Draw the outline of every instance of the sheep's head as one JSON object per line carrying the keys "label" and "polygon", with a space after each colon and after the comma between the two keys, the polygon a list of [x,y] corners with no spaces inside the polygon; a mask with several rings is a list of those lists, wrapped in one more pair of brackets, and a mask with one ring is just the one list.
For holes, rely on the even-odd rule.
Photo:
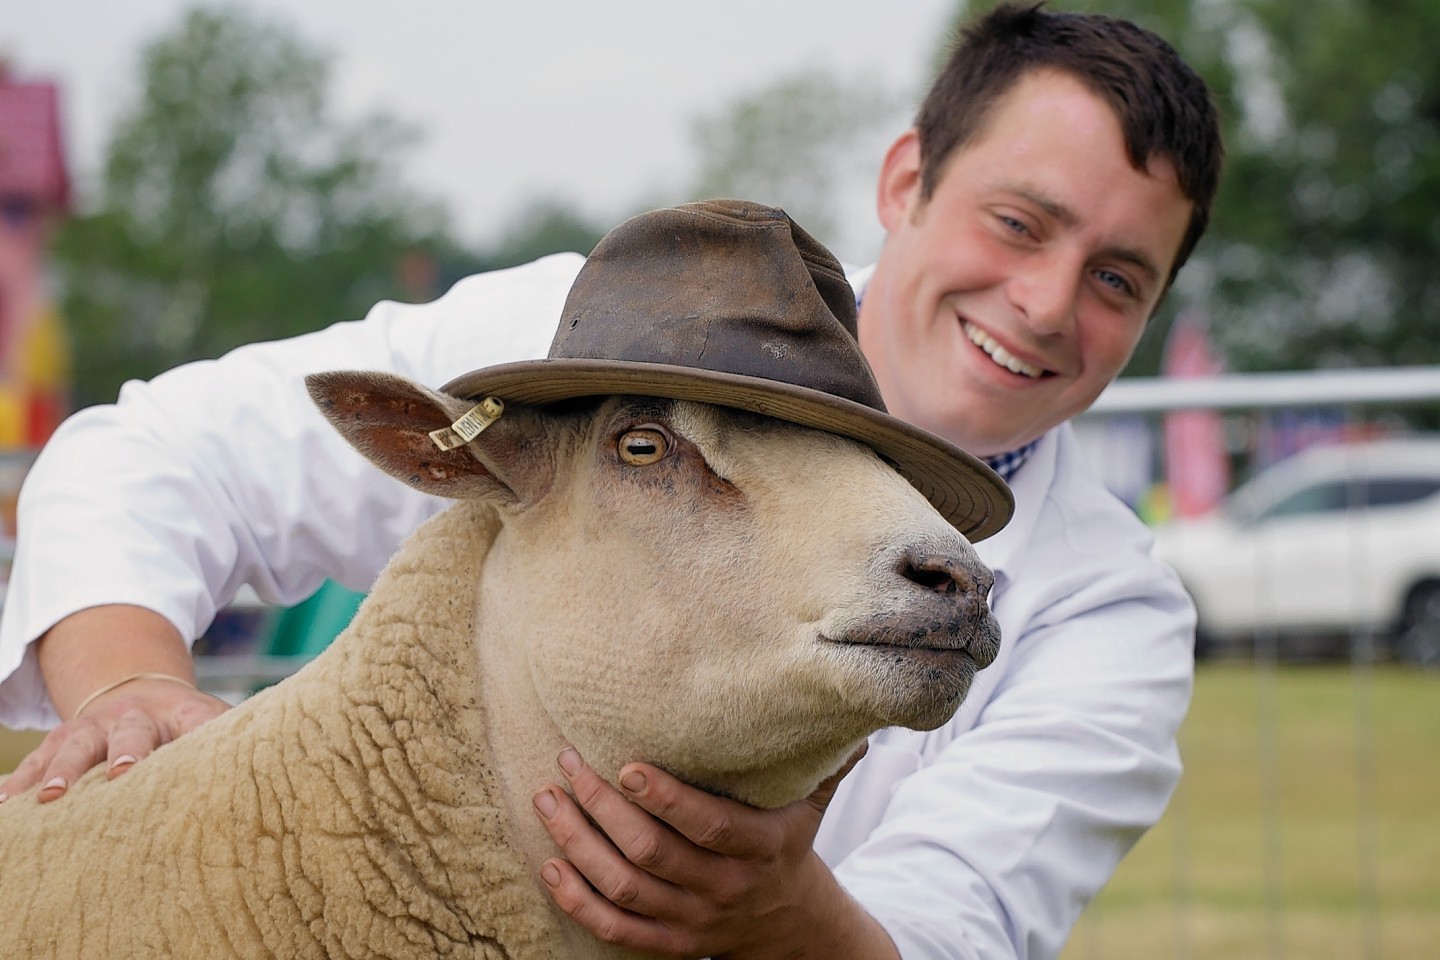
{"label": "sheep's head", "polygon": [[865,446],[826,433],[703,403],[615,396],[548,409],[514,407],[470,442],[445,452],[429,436],[449,426],[472,406],[389,375],[346,373],[311,377],[311,393],[345,437],[386,471],[422,490],[454,498],[486,497],[505,519],[476,590],[488,642],[507,643],[556,728],[604,773],[634,758],[653,761],[702,786],[765,806],[802,797],[872,731],[891,724],[929,730],[951,717],[976,671],[994,660],[1000,636],[985,599],[993,580],[965,539],[892,469]]}

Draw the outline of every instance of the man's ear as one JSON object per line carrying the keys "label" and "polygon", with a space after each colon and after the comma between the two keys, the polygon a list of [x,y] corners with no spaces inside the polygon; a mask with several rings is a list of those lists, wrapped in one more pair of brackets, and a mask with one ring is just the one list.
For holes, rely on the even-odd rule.
{"label": "man's ear", "polygon": [[500,493],[505,499],[533,502],[551,487],[554,469],[553,447],[534,435],[544,433],[544,415],[525,408],[507,411],[469,442],[443,450],[430,433],[447,429],[475,406],[392,374],[376,372],[336,371],[306,376],[307,391],[328,420],[357,450],[390,475],[426,493],[458,500]]}
{"label": "man's ear", "polygon": [[918,130],[911,128],[901,135],[886,152],[877,184],[877,212],[879,220],[887,232],[894,232],[909,219],[921,198],[922,176],[920,144]]}

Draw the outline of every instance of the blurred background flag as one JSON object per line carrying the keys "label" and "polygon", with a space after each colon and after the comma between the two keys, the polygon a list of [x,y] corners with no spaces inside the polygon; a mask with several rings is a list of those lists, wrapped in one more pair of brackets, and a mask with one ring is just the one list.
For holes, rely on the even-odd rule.
{"label": "blurred background flag", "polygon": [[[1229,490],[1230,472],[1220,413],[1213,410],[1188,410],[1166,414],[1164,422],[1165,479],[1169,494],[1171,514],[1176,517],[1190,517],[1209,512]],[[1222,366],[1211,346],[1207,320],[1202,313],[1188,311],[1178,316],[1167,337],[1162,360],[1162,374],[1167,377],[1192,378],[1212,376],[1221,372]]]}

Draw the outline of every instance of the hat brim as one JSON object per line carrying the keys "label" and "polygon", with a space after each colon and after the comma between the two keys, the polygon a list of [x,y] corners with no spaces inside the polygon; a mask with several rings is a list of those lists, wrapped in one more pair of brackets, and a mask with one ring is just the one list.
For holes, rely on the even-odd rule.
{"label": "hat brim", "polygon": [[684,366],[607,360],[555,358],[503,364],[466,373],[442,387],[443,392],[469,400],[493,395],[508,403],[543,405],[573,398],[603,395],[632,395],[698,401],[750,411],[846,437],[869,446],[898,470],[943,516],[973,543],[999,532],[1014,512],[1014,497],[1005,482],[983,462],[945,440],[871,407],[822,392],[777,381]]}

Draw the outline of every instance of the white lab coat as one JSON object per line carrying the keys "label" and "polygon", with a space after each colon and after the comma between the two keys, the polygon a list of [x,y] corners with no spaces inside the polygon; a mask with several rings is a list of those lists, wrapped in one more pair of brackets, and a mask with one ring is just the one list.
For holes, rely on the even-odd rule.
{"label": "white lab coat", "polygon": [[[1193,610],[1173,574],[1150,558],[1147,531],[1091,476],[1067,426],[1048,434],[1013,481],[1018,510],[1007,529],[977,547],[998,575],[991,602],[1004,636],[999,658],[980,674],[956,718],[935,732],[888,729],[875,735],[868,755],[842,785],[817,838],[817,849],[850,891],[886,926],[907,960],[1055,956],[1082,908],[1141,833],[1161,815],[1180,773],[1174,737],[1189,700]],[[49,726],[57,722],[29,644],[67,614],[100,603],[134,603],[164,614],[186,638],[196,637],[245,582],[274,604],[298,603],[328,577],[365,590],[403,537],[445,504],[386,477],[351,450],[316,412],[303,389],[302,374],[323,369],[388,369],[436,387],[477,366],[544,356],[581,257],[560,254],[523,267],[471,277],[428,306],[381,303],[365,319],[286,341],[251,346],[123,388],[118,404],[83,411],[65,423],[32,469],[21,497],[18,547],[0,633],[0,724]]]}

